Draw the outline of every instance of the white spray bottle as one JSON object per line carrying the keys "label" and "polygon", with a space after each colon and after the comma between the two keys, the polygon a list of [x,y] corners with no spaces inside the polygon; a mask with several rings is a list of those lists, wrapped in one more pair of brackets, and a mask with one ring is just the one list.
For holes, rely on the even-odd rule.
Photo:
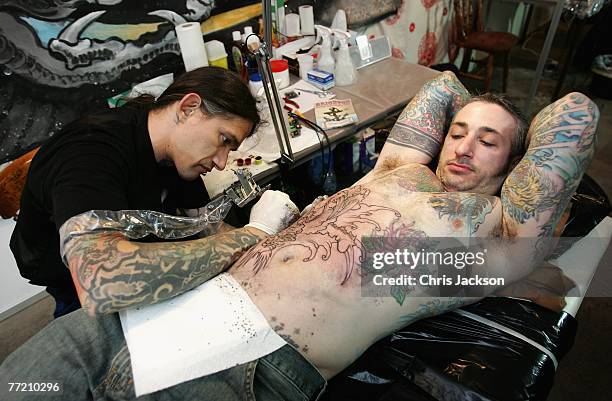
{"label": "white spray bottle", "polygon": [[337,53],[337,57],[335,69],[335,83],[339,86],[345,86],[353,84],[358,80],[357,71],[351,60],[348,45],[348,40],[351,35],[345,31],[334,29],[333,32],[340,43],[340,47]]}
{"label": "white spray bottle", "polygon": [[335,66],[335,62],[332,54],[331,47],[331,37],[332,33],[331,29],[320,25],[315,25],[315,28],[318,30],[319,34],[322,38],[322,43],[320,47],[319,55],[317,61],[317,69],[323,71],[328,72],[334,75]]}

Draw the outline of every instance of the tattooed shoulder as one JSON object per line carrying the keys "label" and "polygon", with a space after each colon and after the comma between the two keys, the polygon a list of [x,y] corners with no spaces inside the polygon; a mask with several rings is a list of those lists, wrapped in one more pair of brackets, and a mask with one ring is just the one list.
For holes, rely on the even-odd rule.
{"label": "tattooed shoulder", "polygon": [[411,164],[404,167],[396,169],[393,173],[394,177],[397,178],[397,183],[399,187],[410,192],[439,192],[443,191],[443,186],[437,177],[427,166],[419,164]]}
{"label": "tattooed shoulder", "polygon": [[463,230],[467,230],[467,234],[474,234],[499,202],[499,199],[493,196],[481,195],[477,195],[469,193],[447,193],[431,196],[429,199],[429,204],[437,213],[440,219],[446,218],[451,225],[452,229],[456,231]]}

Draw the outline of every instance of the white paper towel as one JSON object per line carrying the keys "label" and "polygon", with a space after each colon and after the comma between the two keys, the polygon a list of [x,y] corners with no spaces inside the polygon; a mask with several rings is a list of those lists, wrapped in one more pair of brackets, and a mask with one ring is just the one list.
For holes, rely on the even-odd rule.
{"label": "white paper towel", "polygon": [[209,66],[200,25],[198,22],[188,22],[176,26],[175,29],[180,47],[183,60],[186,71],[190,71],[200,67]]}
{"label": "white paper towel", "polygon": [[266,319],[233,277],[226,272],[190,291],[167,301],[133,310],[120,311],[120,318],[130,355],[136,396],[144,395],[260,358],[284,346],[286,342],[272,329]]}
{"label": "white paper towel", "polygon": [[299,36],[300,32],[300,17],[298,14],[290,13],[291,14],[286,14],[285,18],[285,22],[286,35],[289,37]]}
{"label": "white paper towel", "polygon": [[301,27],[301,35],[314,35],[314,24],[313,7],[310,5],[299,6],[299,12]]}
{"label": "white paper towel", "polygon": [[280,7],[276,9],[277,26],[278,32],[282,35],[286,35],[285,18],[285,11],[284,7]]}

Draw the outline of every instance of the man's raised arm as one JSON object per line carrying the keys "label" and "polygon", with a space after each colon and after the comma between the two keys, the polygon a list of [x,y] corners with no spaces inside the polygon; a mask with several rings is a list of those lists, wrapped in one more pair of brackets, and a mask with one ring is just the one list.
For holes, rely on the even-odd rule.
{"label": "man's raised arm", "polygon": [[392,130],[381,152],[376,168],[384,168],[390,163],[395,167],[410,163],[428,164],[437,156],[445,137],[446,125],[450,123],[454,115],[470,98],[469,93],[452,72],[443,72],[425,84],[405,108],[402,112]]}
{"label": "man's raised arm", "polygon": [[544,240],[550,238],[559,219],[592,159],[594,153],[596,140],[595,132],[599,115],[597,105],[581,93],[570,93],[563,98],[543,109],[534,119],[530,127],[528,135],[529,147],[524,157],[513,170],[504,183],[501,194],[503,212],[502,231],[505,238],[521,237],[534,239],[539,252],[533,256],[533,262],[539,262],[545,255]]}

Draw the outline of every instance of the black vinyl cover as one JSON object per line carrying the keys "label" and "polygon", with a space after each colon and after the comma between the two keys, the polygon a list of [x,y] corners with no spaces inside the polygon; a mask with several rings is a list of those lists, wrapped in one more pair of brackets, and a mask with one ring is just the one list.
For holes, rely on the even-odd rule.
{"label": "black vinyl cover", "polygon": [[[450,401],[477,400],[544,400],[552,386],[555,370],[552,360],[542,351],[527,342],[508,333],[454,312],[448,313],[419,321],[376,343],[355,363],[331,381],[324,400],[389,400],[402,401],[427,400]],[[577,327],[576,320],[566,313],[559,314],[528,301],[500,297],[486,299],[462,309],[509,328],[538,343],[553,353],[559,361],[572,346]]]}

